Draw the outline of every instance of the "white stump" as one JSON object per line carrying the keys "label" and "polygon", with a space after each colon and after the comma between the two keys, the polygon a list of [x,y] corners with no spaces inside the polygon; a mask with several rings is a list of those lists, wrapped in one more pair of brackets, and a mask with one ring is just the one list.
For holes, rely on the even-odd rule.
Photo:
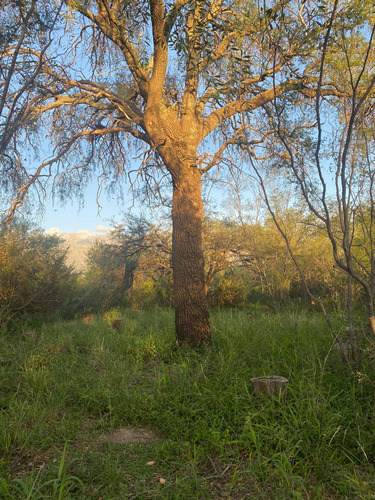
{"label": "white stump", "polygon": [[280,396],[285,399],[286,398],[286,394],[288,379],[284,377],[280,376],[273,375],[271,376],[265,376],[252,378],[251,380],[253,384],[255,395],[264,394],[272,396]]}

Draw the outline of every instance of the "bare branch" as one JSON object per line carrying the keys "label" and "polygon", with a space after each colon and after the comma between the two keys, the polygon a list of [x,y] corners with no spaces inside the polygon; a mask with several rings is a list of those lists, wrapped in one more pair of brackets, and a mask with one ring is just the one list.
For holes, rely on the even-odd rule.
{"label": "bare branch", "polygon": [[[148,89],[148,85],[149,79],[147,73],[143,68],[138,57],[134,46],[129,39],[126,33],[126,26],[114,17],[113,13],[105,1],[97,0],[97,4],[99,13],[96,15],[81,2],[79,1],[74,2],[74,9],[94,23],[97,28],[107,37],[111,40],[120,48],[124,55],[129,68],[139,87],[140,92],[143,97],[147,99]],[[70,0],[63,0],[66,5],[70,6]]]}

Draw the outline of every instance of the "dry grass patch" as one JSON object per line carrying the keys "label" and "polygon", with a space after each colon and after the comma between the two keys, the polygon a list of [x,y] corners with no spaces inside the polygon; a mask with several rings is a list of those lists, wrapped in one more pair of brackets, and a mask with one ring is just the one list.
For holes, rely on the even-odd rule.
{"label": "dry grass patch", "polygon": [[118,444],[133,443],[150,443],[160,441],[163,439],[145,427],[141,427],[135,428],[128,426],[125,427],[119,428],[110,433],[106,433],[99,436],[98,441],[102,443],[114,443]]}

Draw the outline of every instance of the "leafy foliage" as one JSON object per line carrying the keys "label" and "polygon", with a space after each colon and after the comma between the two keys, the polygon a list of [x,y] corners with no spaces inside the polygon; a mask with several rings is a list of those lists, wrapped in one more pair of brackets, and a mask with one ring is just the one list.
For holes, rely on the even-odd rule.
{"label": "leafy foliage", "polygon": [[55,235],[50,235],[36,229],[32,229],[26,225],[14,225],[11,231],[4,230],[0,237],[0,309],[2,313],[2,321],[27,313],[31,314],[44,312],[63,311],[70,301],[74,301],[76,278],[73,269],[66,264],[67,249],[63,245],[63,241]]}
{"label": "leafy foliage", "polygon": [[87,269],[83,279],[84,295],[84,304],[88,309],[101,310],[129,302],[138,307],[145,307],[153,304],[166,305],[171,305],[171,267],[170,263],[171,245],[171,236],[169,231],[151,224],[142,217],[128,217],[125,222],[115,225],[108,239],[109,241],[96,243],[88,252]]}
{"label": "leafy foliage", "polygon": [[[295,266],[289,254],[284,240],[268,216],[263,223],[239,222],[206,217],[204,224],[203,245],[205,260],[206,287],[210,304],[214,306],[243,306],[250,303],[262,302],[276,311],[280,311],[292,301],[310,302]],[[113,227],[109,241],[95,243],[88,253],[87,268],[81,281],[84,307],[89,310],[96,311],[120,305],[128,304],[138,309],[154,306],[173,306],[172,288],[171,249],[171,231],[167,228],[151,224],[143,219],[134,218]],[[334,264],[328,239],[322,230],[309,218],[302,220],[301,213],[292,208],[278,213],[291,239],[291,243],[311,289],[331,307],[341,311],[345,309],[346,285],[345,277]],[[360,307],[362,295],[355,291],[356,306]]]}

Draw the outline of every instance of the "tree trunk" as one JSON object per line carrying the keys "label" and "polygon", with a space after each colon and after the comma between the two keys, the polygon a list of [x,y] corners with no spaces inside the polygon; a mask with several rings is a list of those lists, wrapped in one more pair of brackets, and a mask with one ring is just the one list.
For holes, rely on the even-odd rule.
{"label": "tree trunk", "polygon": [[201,175],[197,168],[188,166],[173,176],[173,200],[172,215],[173,227],[172,250],[172,259],[174,286],[175,325],[177,338],[180,345],[194,346],[205,343],[211,343],[211,336],[208,305],[205,289],[204,262],[202,246],[202,229],[203,207],[201,188]]}
{"label": "tree trunk", "polygon": [[375,336],[375,318],[374,305],[374,301],[371,288],[370,290],[366,289],[367,294],[367,298],[368,304],[367,303],[370,328],[371,333]]}
{"label": "tree trunk", "polygon": [[375,337],[375,316],[373,315],[371,315],[369,319],[370,323],[371,332]]}

